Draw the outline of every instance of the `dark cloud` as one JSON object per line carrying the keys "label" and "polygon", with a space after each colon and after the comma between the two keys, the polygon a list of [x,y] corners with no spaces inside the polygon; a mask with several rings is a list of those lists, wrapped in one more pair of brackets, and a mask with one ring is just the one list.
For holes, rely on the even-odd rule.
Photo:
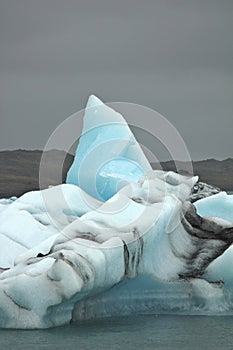
{"label": "dark cloud", "polygon": [[233,155],[233,72],[232,68],[233,48],[232,36],[233,26],[233,2],[212,0],[151,0],[147,1],[127,0],[110,1],[106,0],[81,1],[41,0],[0,0],[0,148],[42,148],[54,128],[69,115],[84,107],[88,95],[94,93],[106,101],[128,101],[148,106],[158,111],[174,124],[183,137],[194,159],[210,157],[225,158]]}

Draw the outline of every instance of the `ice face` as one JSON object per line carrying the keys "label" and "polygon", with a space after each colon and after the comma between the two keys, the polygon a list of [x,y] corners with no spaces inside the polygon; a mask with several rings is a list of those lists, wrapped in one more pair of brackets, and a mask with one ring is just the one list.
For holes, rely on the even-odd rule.
{"label": "ice face", "polygon": [[77,218],[85,213],[98,207],[101,203],[83,192],[78,186],[64,184],[41,191],[35,191],[29,192],[14,200],[2,200],[2,209],[0,212],[0,268],[9,268],[14,266],[15,259],[21,254],[25,253],[30,249],[34,248],[36,253],[44,252],[40,244],[45,241],[48,243],[53,241],[47,239],[52,236],[57,234],[66,226],[71,222],[73,217]]}
{"label": "ice face", "polygon": [[0,326],[18,328],[46,328],[88,318],[136,313],[171,313],[232,314],[233,296],[232,268],[233,254],[233,197],[209,187],[198,183],[198,177],[186,177],[173,172],[153,171],[123,118],[92,95],[89,100],[85,116],[83,132],[74,162],[67,176],[68,183],[40,191],[29,192],[18,198],[0,199]]}
{"label": "ice face", "polygon": [[197,209],[198,214],[202,216],[217,217],[226,220],[231,221],[229,222],[233,221],[233,196],[229,194],[228,196],[226,192],[222,192],[220,193],[215,195],[195,202],[195,205]]}
{"label": "ice face", "polygon": [[[197,209],[198,214],[205,217],[212,218],[212,221],[217,223],[220,225],[224,225],[228,224],[230,228],[232,226],[233,216],[233,195],[228,195],[225,191],[215,195],[208,198],[202,199],[194,203]],[[233,278],[232,273],[233,251],[232,245],[226,252],[211,263],[206,272],[205,277],[208,280],[213,281],[222,281],[230,294],[233,294]]]}
{"label": "ice face", "polygon": [[86,109],[84,119],[83,131],[78,145],[73,164],[68,172],[66,182],[80,187],[92,196],[100,200],[105,200],[111,197],[128,183],[136,182],[140,177],[152,168],[149,163],[123,117],[121,115],[104,104],[92,94],[89,98]]}

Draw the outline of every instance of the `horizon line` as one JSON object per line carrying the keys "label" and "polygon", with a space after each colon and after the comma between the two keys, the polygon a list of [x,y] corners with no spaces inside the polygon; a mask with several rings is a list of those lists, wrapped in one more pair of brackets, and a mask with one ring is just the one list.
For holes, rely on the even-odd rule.
{"label": "horizon line", "polygon": [[[53,148],[46,150],[41,149],[37,148],[28,149],[24,148],[16,148],[12,149],[0,149],[0,153],[5,152],[13,152],[17,151],[30,152],[46,152],[53,151],[64,152],[69,155],[74,156],[74,154],[68,152],[63,149],[57,149]],[[233,160],[233,156],[226,156],[226,158],[216,158],[212,157],[208,158],[192,159],[191,160],[192,162],[205,161],[213,160],[216,161],[225,161],[229,159]],[[154,164],[161,162],[167,162],[171,161],[180,162],[189,162],[186,160],[181,160],[175,159],[177,160],[171,159],[163,159],[158,162],[150,162],[151,164],[155,163]]]}

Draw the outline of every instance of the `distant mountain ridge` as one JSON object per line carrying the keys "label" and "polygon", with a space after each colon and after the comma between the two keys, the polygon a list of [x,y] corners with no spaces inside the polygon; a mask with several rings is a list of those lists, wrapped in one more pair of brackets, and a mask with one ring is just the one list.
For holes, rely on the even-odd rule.
{"label": "distant mountain ridge", "polygon": [[[193,169],[193,174],[199,176],[199,180],[215,186],[219,187],[224,190],[229,191],[233,191],[233,158],[229,158],[220,161],[215,159],[210,159],[198,161],[192,161]],[[162,170],[171,170],[176,171],[176,167],[174,161],[161,162]],[[186,169],[185,162],[177,161],[176,160],[176,164],[179,164],[179,169],[185,169]],[[157,164],[151,164],[154,169],[158,168]],[[183,171],[184,175],[187,172]]]}
{"label": "distant mountain ridge", "polygon": [[[14,150],[12,151],[0,151],[0,198],[5,198],[13,196],[19,196],[26,192],[39,189],[39,168],[42,151],[40,150]],[[200,180],[216,186],[227,191],[233,190],[233,158],[228,158],[221,161],[214,159],[210,159],[198,161],[193,161],[193,173],[199,176]],[[52,173],[57,171],[61,166],[61,159],[65,159],[62,171],[62,181],[65,181],[66,174],[73,161],[73,156],[62,151],[58,150],[52,150],[47,152],[47,161]],[[155,169],[171,170],[176,171],[176,167],[174,161],[166,161],[159,164],[152,163],[152,167]],[[185,162],[176,161],[183,174],[188,173],[184,170],[186,169]],[[57,183],[53,183],[51,178],[51,184],[55,185]]]}

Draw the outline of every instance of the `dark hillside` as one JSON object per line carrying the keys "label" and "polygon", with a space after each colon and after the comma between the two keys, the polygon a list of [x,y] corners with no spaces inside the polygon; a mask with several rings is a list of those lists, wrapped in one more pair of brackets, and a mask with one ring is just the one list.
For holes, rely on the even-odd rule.
{"label": "dark hillside", "polygon": [[[13,151],[0,151],[0,198],[5,198],[13,196],[19,196],[24,193],[31,190],[35,190],[39,188],[39,168],[42,151],[38,150],[29,151],[27,150],[17,150]],[[194,174],[199,176],[201,181],[214,185],[223,189],[224,190],[233,190],[233,158],[229,158],[222,161],[211,159],[193,162]],[[47,161],[49,165],[50,173],[53,174],[61,167],[61,161],[65,155],[63,151],[53,150],[47,152]],[[64,183],[66,174],[73,160],[73,155],[67,154],[64,162],[62,174],[62,180]],[[161,165],[163,170],[176,170],[173,160],[167,162],[162,162]],[[185,168],[185,164],[180,161],[180,168]],[[49,182],[54,185],[52,174]],[[157,164],[152,164],[153,168],[158,168]]]}

